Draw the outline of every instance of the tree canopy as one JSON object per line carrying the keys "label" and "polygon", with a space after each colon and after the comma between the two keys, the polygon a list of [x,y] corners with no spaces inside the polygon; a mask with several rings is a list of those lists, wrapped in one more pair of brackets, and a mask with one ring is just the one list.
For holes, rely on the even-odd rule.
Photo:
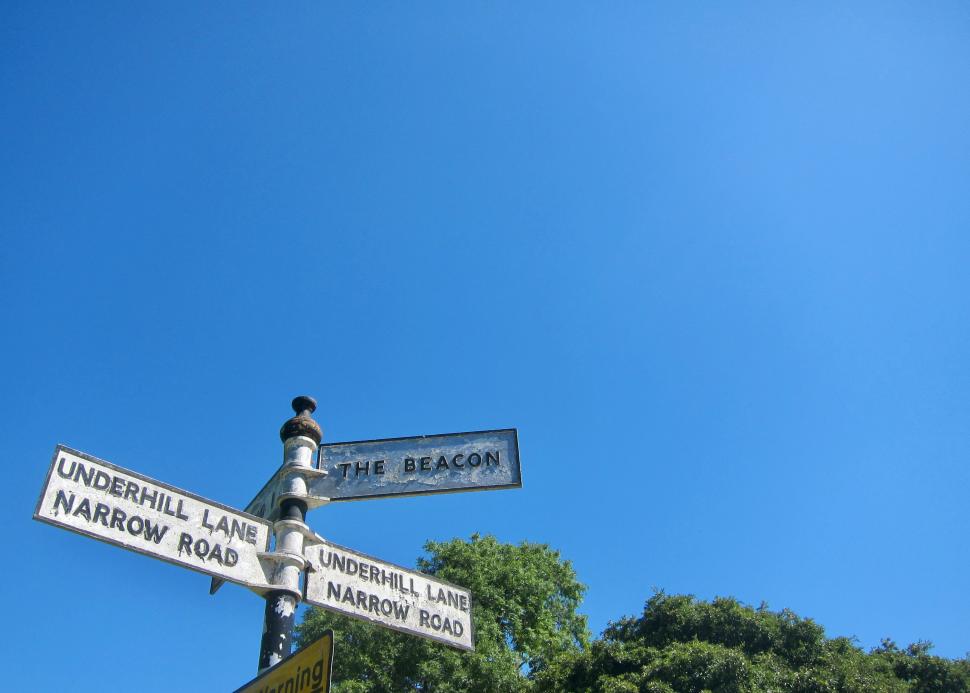
{"label": "tree canopy", "polygon": [[713,693],[743,693],[765,691],[804,693],[870,693],[874,692],[955,693],[970,691],[970,660],[949,660],[929,655],[927,642],[901,650],[889,641],[867,654],[846,637],[826,638],[821,626],[786,609],[778,612],[746,606],[728,597],[706,602],[687,595],[668,595],[661,592],[650,597],[640,618],[624,618],[611,624],[591,647],[579,653],[565,653],[535,675],[534,688],[537,692],[586,691],[593,693],[691,693],[709,690]]}
{"label": "tree canopy", "polygon": [[772,611],[764,605],[754,608],[727,597],[704,602],[689,595],[652,594],[640,615],[613,621],[600,638],[590,643],[585,617],[577,613],[584,591],[570,563],[544,544],[509,545],[476,534],[469,539],[426,543],[427,556],[418,560],[418,569],[472,590],[476,651],[466,652],[320,610],[310,610],[298,628],[298,643],[310,643],[329,627],[335,631],[334,686],[335,693],[459,692],[606,693],[752,693],[760,691],[802,693],[970,693],[970,659],[952,660],[931,655],[929,642],[901,648],[889,640],[867,653],[846,637],[827,638],[821,626],[788,610]]}

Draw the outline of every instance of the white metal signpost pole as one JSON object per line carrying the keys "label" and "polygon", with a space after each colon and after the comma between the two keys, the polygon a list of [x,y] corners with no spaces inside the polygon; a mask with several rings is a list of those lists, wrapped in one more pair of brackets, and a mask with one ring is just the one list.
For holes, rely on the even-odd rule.
{"label": "white metal signpost pole", "polygon": [[261,641],[258,670],[262,671],[276,664],[290,654],[295,613],[302,596],[300,579],[306,566],[304,554],[304,537],[314,536],[305,522],[307,509],[307,482],[319,473],[313,467],[314,454],[322,439],[322,430],[311,417],[317,403],[311,397],[301,396],[293,400],[292,405],[296,415],[284,423],[279,433],[284,445],[284,462],[280,479],[280,491],[274,500],[279,510],[274,525],[276,545],[274,555],[278,563],[271,580],[274,586],[266,595],[263,635]]}

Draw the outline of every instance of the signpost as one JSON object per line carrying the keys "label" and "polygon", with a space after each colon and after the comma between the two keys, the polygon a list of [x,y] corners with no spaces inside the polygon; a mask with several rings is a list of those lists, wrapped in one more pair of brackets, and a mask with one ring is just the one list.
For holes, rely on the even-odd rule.
{"label": "signpost", "polygon": [[272,667],[242,687],[233,693],[329,693],[330,689],[334,646],[333,631],[326,631],[323,636]]}
{"label": "signpost", "polygon": [[509,429],[328,444],[321,444],[322,432],[311,416],[317,404],[311,397],[293,399],[294,416],[285,422],[280,432],[285,461],[242,512],[58,444],[34,515],[35,519],[212,576],[212,593],[226,580],[241,584],[263,596],[266,601],[259,664],[260,675],[236,693],[328,692],[333,650],[332,633],[293,656],[289,656],[296,609],[300,601],[465,650],[475,649],[470,591],[425,574],[400,567],[332,543],[312,531],[305,522],[306,511],[332,502],[521,487],[521,478],[516,429]]}
{"label": "signpost", "polygon": [[318,537],[305,551],[310,567],[305,583],[304,599],[307,603],[393,629],[438,641],[465,650],[473,650],[474,642],[471,615],[471,593],[465,589],[425,574],[403,568],[329,542]]}

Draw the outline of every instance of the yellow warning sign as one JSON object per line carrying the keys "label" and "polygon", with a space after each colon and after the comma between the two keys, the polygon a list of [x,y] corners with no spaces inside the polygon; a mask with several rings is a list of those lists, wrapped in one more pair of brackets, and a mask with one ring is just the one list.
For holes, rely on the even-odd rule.
{"label": "yellow warning sign", "polygon": [[330,687],[334,644],[332,631],[327,631],[322,637],[272,667],[250,682],[235,691],[235,693],[329,693]]}

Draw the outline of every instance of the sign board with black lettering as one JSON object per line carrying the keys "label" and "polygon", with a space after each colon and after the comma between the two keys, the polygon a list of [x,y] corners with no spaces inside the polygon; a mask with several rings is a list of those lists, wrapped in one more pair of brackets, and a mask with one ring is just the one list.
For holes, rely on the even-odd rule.
{"label": "sign board with black lettering", "polygon": [[270,588],[257,554],[269,550],[272,526],[269,522],[58,444],[33,518],[133,551],[256,589]]}
{"label": "sign board with black lettering", "polygon": [[465,589],[426,574],[406,569],[326,541],[317,536],[303,553],[311,566],[305,581],[304,602],[393,629],[434,640],[465,650],[474,650],[474,641],[471,614],[471,593]]}
{"label": "sign board with black lettering", "polygon": [[521,477],[516,429],[499,430],[328,444],[320,445],[318,466],[328,475],[312,480],[309,486],[311,494],[335,501],[344,501],[391,496],[407,496],[437,493],[521,487]]}
{"label": "sign board with black lettering", "polygon": [[328,630],[318,639],[267,670],[257,677],[233,693],[329,693],[330,689],[334,647],[333,631]]}
{"label": "sign board with black lettering", "polygon": [[[499,430],[323,444],[319,446],[317,469],[327,472],[309,480],[308,488],[311,500],[348,501],[390,496],[426,495],[435,493],[517,488],[522,486],[516,429]],[[286,467],[280,467],[245,508],[245,512],[273,521],[279,519],[278,497]]]}

